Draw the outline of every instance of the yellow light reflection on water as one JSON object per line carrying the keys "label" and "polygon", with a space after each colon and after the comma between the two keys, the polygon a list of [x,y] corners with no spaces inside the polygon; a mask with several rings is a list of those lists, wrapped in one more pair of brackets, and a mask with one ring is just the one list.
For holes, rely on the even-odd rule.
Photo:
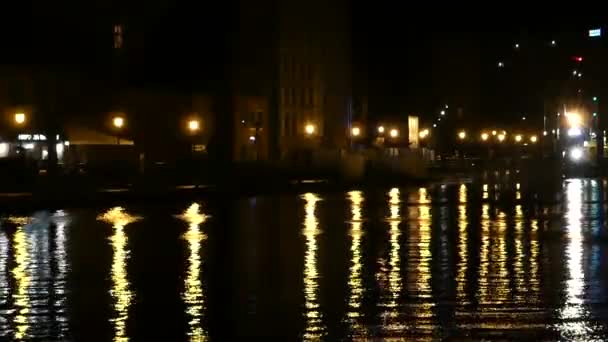
{"label": "yellow light reflection on water", "polygon": [[[28,330],[30,327],[28,320],[28,315],[30,308],[30,292],[31,276],[29,266],[31,262],[28,247],[28,239],[23,226],[18,226],[13,238],[14,244],[13,246],[15,255],[15,266],[11,272],[15,281],[16,293],[13,294],[14,304],[16,307],[16,314],[14,319],[15,325],[14,340],[20,340],[26,338]],[[26,221],[22,221],[21,223],[26,223]]]}
{"label": "yellow light reflection on water", "polygon": [[317,267],[317,236],[320,232],[316,215],[316,205],[320,198],[313,193],[308,193],[301,196],[305,203],[304,207],[305,211],[303,234],[306,240],[306,244],[304,264],[304,287],[306,327],[303,336],[303,340],[320,340],[325,334],[325,328],[318,298],[318,283],[319,277]]}
{"label": "yellow light reflection on water", "polygon": [[506,219],[506,214],[503,212],[499,212],[495,221],[495,234],[493,234],[492,242],[491,255],[492,260],[491,265],[493,278],[492,283],[493,292],[491,300],[496,303],[502,303],[506,301],[510,293],[509,284],[509,270],[507,266],[508,258],[506,243],[507,224]]}
{"label": "yellow light reflection on water", "polygon": [[128,341],[126,334],[126,322],[128,318],[128,311],[132,301],[133,296],[127,276],[127,259],[129,255],[129,251],[127,245],[128,240],[124,230],[125,226],[131,223],[138,221],[140,217],[133,216],[124,211],[123,207],[115,207],[99,215],[97,219],[112,225],[114,229],[114,233],[110,238],[111,243],[113,250],[113,257],[111,269],[112,288],[110,293],[115,302],[114,305],[115,317],[111,320],[114,324],[115,335],[114,341]]}
{"label": "yellow light reflection on water", "polygon": [[459,191],[459,204],[458,209],[459,213],[458,220],[459,233],[458,254],[458,258],[457,293],[457,297],[463,301],[466,297],[465,287],[467,279],[466,275],[467,269],[468,254],[467,250],[468,240],[468,234],[467,230],[468,226],[467,207],[467,188],[465,184],[461,184]]}
{"label": "yellow light reflection on water", "polygon": [[559,310],[559,316],[562,321],[558,325],[558,329],[564,336],[564,338],[573,338],[583,340],[589,340],[590,336],[595,336],[592,327],[585,321],[588,314],[584,306],[584,297],[585,276],[583,265],[583,256],[584,248],[582,231],[583,207],[583,182],[579,179],[572,179],[567,182],[566,190],[567,210],[566,215],[567,243],[565,255],[568,272],[569,277],[565,284],[566,297],[564,306]]}
{"label": "yellow light reflection on water", "polygon": [[[515,282],[517,286],[516,291],[525,295],[527,289],[525,286],[525,281],[526,273],[524,269],[525,256],[523,244],[524,234],[524,215],[521,205],[515,205],[514,227],[515,233],[514,239],[515,251],[515,258],[513,270],[514,270]],[[525,301],[525,299],[519,294],[518,300]]]}
{"label": "yellow light reflection on water", "polygon": [[400,194],[399,189],[393,188],[389,193],[390,214],[389,223],[390,254],[389,261],[390,268],[389,277],[389,291],[390,289],[392,299],[388,306],[394,308],[397,306],[397,300],[400,294],[402,283],[400,271],[400,263],[399,250],[400,252],[399,237],[401,234],[399,227],[401,221],[400,212]]}
{"label": "yellow light reflection on water", "polygon": [[489,204],[482,204],[481,221],[481,239],[480,254],[479,279],[479,300],[483,303],[489,301],[489,275],[490,253],[490,216],[489,214],[490,208]]}
{"label": "yellow light reflection on water", "polygon": [[188,335],[191,341],[205,341],[208,337],[201,324],[202,313],[205,301],[202,282],[200,278],[201,266],[201,258],[200,254],[201,244],[206,238],[205,234],[201,232],[200,225],[206,221],[208,216],[201,212],[199,203],[193,203],[183,214],[178,217],[189,224],[188,230],[183,237],[187,242],[189,251],[188,264],[188,273],[184,283],[184,292],[181,297],[186,305],[186,313],[189,318],[189,328]]}
{"label": "yellow light reflection on water", "polygon": [[410,226],[410,237],[411,241],[408,253],[413,268],[411,273],[412,277],[408,282],[413,287],[411,292],[415,293],[417,298],[414,313],[417,318],[415,325],[418,329],[429,329],[429,319],[433,317],[433,311],[434,303],[431,283],[431,272],[432,254],[430,249],[432,233],[431,229],[432,219],[430,201],[426,188],[421,188],[418,192],[419,197],[418,202],[418,220],[415,225]]}
{"label": "yellow light reflection on water", "polygon": [[351,219],[350,223],[351,249],[351,263],[349,271],[349,279],[348,283],[350,292],[348,302],[347,317],[351,327],[351,330],[355,336],[366,335],[365,326],[360,322],[362,314],[361,309],[361,303],[364,289],[362,279],[361,246],[361,239],[363,234],[362,227],[362,213],[361,205],[364,199],[361,191],[352,191],[348,193],[351,204]]}

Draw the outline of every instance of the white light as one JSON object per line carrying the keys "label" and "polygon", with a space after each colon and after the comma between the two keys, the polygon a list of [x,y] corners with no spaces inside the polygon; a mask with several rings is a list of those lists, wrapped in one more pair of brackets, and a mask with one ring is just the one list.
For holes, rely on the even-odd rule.
{"label": "white light", "polygon": [[573,75],[575,75],[575,77],[578,73],[578,71],[577,70],[573,70]]}
{"label": "white light", "polygon": [[351,131],[352,135],[356,137],[360,135],[360,128],[358,127],[353,127]]}
{"label": "white light", "polygon": [[498,61],[498,66],[499,68],[503,68],[504,66],[504,64],[501,60],[499,63]]}
{"label": "white light", "polygon": [[552,40],[551,43],[552,46],[555,46],[556,45],[556,41],[554,40]]}
{"label": "white light", "polygon": [[583,152],[582,148],[578,147],[575,147],[570,150],[570,158],[574,161],[578,161],[581,159],[582,159],[584,153]]}
{"label": "white light", "polygon": [[577,127],[573,127],[569,129],[568,130],[567,134],[569,137],[573,137],[580,136],[582,134],[581,129]]}
{"label": "white light", "polygon": [[23,147],[26,149],[34,149],[35,145],[34,143],[26,143],[28,144],[24,144]]}
{"label": "white light", "polygon": [[446,111],[445,113],[445,110],[442,110],[440,113],[442,116],[445,115]]}
{"label": "white light", "polygon": [[520,45],[517,43],[514,45],[515,49],[519,49]]}
{"label": "white light", "polygon": [[379,133],[384,133],[385,130],[384,126],[378,126],[378,127],[377,129]]}
{"label": "white light", "polygon": [[390,132],[390,136],[393,138],[395,138],[399,136],[399,131],[396,129],[391,129]]}
{"label": "white light", "polygon": [[445,109],[449,109],[449,107],[446,103],[445,108]]}
{"label": "white light", "polygon": [[9,144],[7,143],[0,143],[0,157],[7,157],[9,153]]}
{"label": "white light", "polygon": [[437,124],[433,124],[433,128],[436,128],[437,126]]}
{"label": "white light", "polygon": [[256,137],[254,136],[250,136],[249,139],[251,142],[255,142],[256,141]]}
{"label": "white light", "polygon": [[582,73],[579,72],[577,76],[580,78],[581,76],[582,78]]}
{"label": "white light", "polygon": [[525,115],[524,117],[523,115],[522,120],[525,121],[526,119]]}
{"label": "white light", "polygon": [[590,29],[589,32],[589,37],[600,37],[602,33],[601,30],[601,28],[596,28],[598,29]]}
{"label": "white light", "polygon": [[32,135],[28,134],[19,134],[18,136],[18,140],[23,141],[27,141],[32,140]]}
{"label": "white light", "polygon": [[47,159],[48,157],[48,151],[45,149],[43,149],[42,152],[42,159]]}
{"label": "white light", "polygon": [[64,145],[62,143],[58,143],[57,142],[56,147],[57,158],[61,160],[63,157],[64,149]]}
{"label": "white light", "polygon": [[65,141],[64,144],[66,146],[70,146],[70,142],[69,141]]}
{"label": "white light", "polygon": [[554,134],[556,133],[555,129],[552,129],[551,133]]}

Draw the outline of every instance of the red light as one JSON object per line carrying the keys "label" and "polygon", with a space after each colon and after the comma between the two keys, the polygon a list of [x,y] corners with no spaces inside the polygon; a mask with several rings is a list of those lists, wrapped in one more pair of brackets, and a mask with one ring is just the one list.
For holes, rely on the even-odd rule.
{"label": "red light", "polygon": [[577,62],[579,62],[579,63],[583,61],[583,57],[579,56],[576,56],[572,58]]}

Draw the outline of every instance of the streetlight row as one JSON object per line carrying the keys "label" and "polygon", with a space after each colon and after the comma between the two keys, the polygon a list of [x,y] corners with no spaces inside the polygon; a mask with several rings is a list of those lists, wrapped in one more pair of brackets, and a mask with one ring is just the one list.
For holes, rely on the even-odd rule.
{"label": "streetlight row", "polygon": [[[507,137],[507,132],[503,130],[500,132],[494,130],[490,132],[484,132],[486,131],[480,133],[480,140],[484,142],[489,141],[491,137],[499,142],[504,142]],[[466,130],[461,130],[457,132],[457,138],[462,141],[467,140],[468,136]],[[423,140],[429,137],[430,133],[429,129],[425,129],[419,132],[419,138]],[[526,141],[526,137],[521,134],[517,134],[513,136],[516,143],[521,143]],[[538,139],[537,135],[530,135],[527,140],[531,143],[537,143]]]}

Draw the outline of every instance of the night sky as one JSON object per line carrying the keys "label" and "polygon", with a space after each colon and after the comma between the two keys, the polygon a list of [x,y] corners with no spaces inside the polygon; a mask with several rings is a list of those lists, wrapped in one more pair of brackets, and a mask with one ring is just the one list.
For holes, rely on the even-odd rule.
{"label": "night sky", "polygon": [[[464,117],[481,124],[514,121],[522,115],[537,116],[542,111],[544,95],[558,91],[551,88],[560,83],[570,66],[569,56],[579,52],[591,55],[578,40],[585,39],[585,30],[599,24],[596,20],[574,19],[552,13],[534,12],[525,7],[493,10],[465,8],[414,9],[401,3],[373,2],[353,2],[352,8],[343,15],[351,16],[354,87],[358,94],[369,94],[370,116],[399,115],[415,113],[427,121],[446,103],[454,110],[461,107]],[[81,68],[92,77],[103,77],[112,65],[111,36],[111,25],[116,22],[126,23],[128,57],[125,66],[129,71],[129,82],[136,86],[148,85],[208,91],[227,60],[237,20],[236,1],[190,3],[165,0],[143,1],[104,1],[20,2],[14,11],[1,11],[0,24],[4,52],[0,58],[2,63],[49,64]],[[265,0],[255,3],[262,13],[273,2]],[[552,38],[558,40],[558,48],[550,50],[547,45]],[[503,70],[498,70],[496,63],[503,59],[507,65]],[[519,53],[512,50],[515,42],[522,44]]]}

